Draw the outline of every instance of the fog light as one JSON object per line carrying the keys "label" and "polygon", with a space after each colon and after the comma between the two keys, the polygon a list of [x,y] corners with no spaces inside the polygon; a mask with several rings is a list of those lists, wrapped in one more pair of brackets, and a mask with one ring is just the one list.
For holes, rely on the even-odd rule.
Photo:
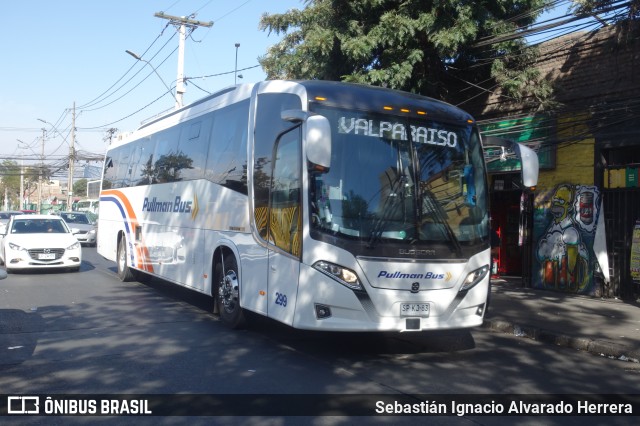
{"label": "fog light", "polygon": [[331,317],[331,311],[330,307],[323,305],[319,304],[315,304],[315,311],[317,319],[325,319]]}

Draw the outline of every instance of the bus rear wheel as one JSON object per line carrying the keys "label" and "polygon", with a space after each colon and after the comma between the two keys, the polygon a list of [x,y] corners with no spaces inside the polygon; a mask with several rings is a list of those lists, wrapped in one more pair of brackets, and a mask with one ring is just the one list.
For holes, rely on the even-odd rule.
{"label": "bus rear wheel", "polygon": [[237,329],[245,326],[245,320],[243,311],[240,305],[240,284],[237,272],[237,262],[233,256],[227,254],[227,256],[221,256],[221,259],[216,263],[215,272],[215,281],[217,284],[217,293],[215,296],[217,310],[223,323],[232,329]]}
{"label": "bus rear wheel", "polygon": [[127,263],[127,256],[126,239],[123,235],[118,244],[117,255],[117,271],[119,279],[123,282],[133,281],[134,275],[132,271],[129,267]]}

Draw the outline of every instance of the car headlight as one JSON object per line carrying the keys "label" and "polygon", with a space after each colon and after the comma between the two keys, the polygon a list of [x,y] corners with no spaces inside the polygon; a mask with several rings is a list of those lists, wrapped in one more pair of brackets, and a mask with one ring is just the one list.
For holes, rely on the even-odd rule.
{"label": "car headlight", "polygon": [[487,274],[489,270],[489,265],[485,265],[469,273],[464,281],[460,291],[464,291],[468,290],[480,282]]}
{"label": "car headlight", "polygon": [[312,266],[317,270],[334,279],[352,290],[364,290],[355,272],[347,268],[325,261],[318,261]]}
{"label": "car headlight", "polygon": [[10,249],[18,251],[22,250],[24,249],[20,246],[16,244],[9,242],[8,245]]}
{"label": "car headlight", "polygon": [[73,250],[79,248],[81,246],[79,242],[76,241],[76,242],[71,245],[70,246],[65,249],[67,250]]}
{"label": "car headlight", "polygon": [[94,229],[93,229],[89,231],[89,234],[96,234],[96,230]]}

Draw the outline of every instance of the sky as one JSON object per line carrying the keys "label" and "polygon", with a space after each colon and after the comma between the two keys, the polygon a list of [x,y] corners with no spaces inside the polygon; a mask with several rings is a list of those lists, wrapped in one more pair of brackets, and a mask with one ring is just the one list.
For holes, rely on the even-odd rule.
{"label": "sky", "polygon": [[[259,19],[263,13],[276,14],[295,8],[304,9],[304,0],[20,0],[2,2],[3,59],[0,72],[3,88],[0,92],[0,162],[9,159],[26,165],[39,163],[43,150],[46,163],[61,162],[69,155],[70,131],[72,124],[72,110],[75,102],[76,122],[75,150],[98,159],[107,149],[106,129],[115,128],[121,133],[133,131],[145,120],[173,108],[176,101],[165,87],[174,87],[177,78],[178,42],[177,29],[166,20],[153,16],[158,12],[176,16],[187,16],[202,22],[214,22],[210,28],[198,27],[186,41],[184,73],[189,79],[184,97],[185,105],[236,82],[258,82],[267,77],[258,65],[258,58],[266,54],[268,47],[278,42],[281,36],[258,30]],[[154,67],[127,54],[126,49],[135,52]],[[75,177],[82,173],[83,164],[78,164]],[[101,160],[84,164],[100,166]],[[567,0],[557,0],[561,4],[565,10]]]}
{"label": "sky", "polygon": [[[0,73],[3,88],[0,92],[0,162],[8,158],[26,164],[38,163],[43,149],[45,162],[59,160],[68,155],[74,101],[76,106],[76,128],[75,149],[83,152],[103,155],[108,145],[104,140],[106,128],[116,128],[121,132],[133,131],[144,120],[174,107],[175,100],[172,94],[164,94],[167,86],[175,87],[177,75],[178,41],[177,29],[165,20],[154,16],[158,11],[175,16],[186,16],[202,22],[214,22],[210,28],[198,27],[187,39],[185,49],[184,75],[194,79],[185,87],[184,104],[190,103],[220,89],[234,84],[237,54],[238,83],[263,81],[266,76],[258,64],[258,58],[266,53],[268,47],[279,42],[280,36],[258,30],[259,19],[263,13],[283,13],[292,8],[303,9],[303,0],[21,0],[3,2],[0,10],[3,16],[3,57]],[[134,52],[150,63],[157,70],[127,54],[126,49]],[[46,130],[43,147],[42,128]]]}

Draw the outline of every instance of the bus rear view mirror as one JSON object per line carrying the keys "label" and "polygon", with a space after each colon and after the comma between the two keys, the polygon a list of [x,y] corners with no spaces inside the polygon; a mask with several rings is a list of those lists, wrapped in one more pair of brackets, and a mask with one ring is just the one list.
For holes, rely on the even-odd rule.
{"label": "bus rear view mirror", "polygon": [[532,149],[525,145],[512,140],[499,138],[499,137],[488,136],[484,138],[484,146],[490,150],[501,148],[503,157],[514,155],[520,161],[521,167],[521,177],[523,186],[527,188],[533,189],[537,184],[539,172],[539,161],[537,153]]}
{"label": "bus rear view mirror", "polygon": [[520,158],[522,167],[522,181],[524,186],[529,188],[537,185],[539,170],[539,162],[538,157],[534,150],[522,144],[516,143],[514,146],[518,153],[518,157]]}
{"label": "bus rear view mirror", "polygon": [[326,117],[319,115],[309,116],[306,122],[306,146],[307,160],[317,169],[324,171],[328,171],[331,161],[331,130],[329,121]]}
{"label": "bus rear view mirror", "polygon": [[312,115],[307,112],[300,110],[286,110],[281,113],[282,119],[293,122],[300,121],[305,121],[305,143],[307,159],[311,164],[310,168],[317,171],[326,172],[329,170],[331,159],[331,127],[328,119],[321,115]]}

